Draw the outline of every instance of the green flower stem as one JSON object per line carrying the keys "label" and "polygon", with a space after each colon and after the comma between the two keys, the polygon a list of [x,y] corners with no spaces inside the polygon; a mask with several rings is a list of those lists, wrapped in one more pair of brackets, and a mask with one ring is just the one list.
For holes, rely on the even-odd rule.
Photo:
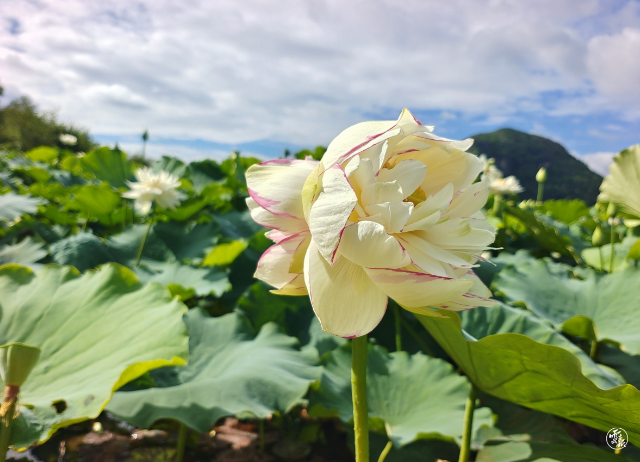
{"label": "green flower stem", "polygon": [[601,271],[604,271],[604,262],[602,250],[602,246],[598,247],[600,259],[601,269]]}
{"label": "green flower stem", "polygon": [[153,225],[153,220],[151,220],[148,226],[142,241],[141,242],[134,267],[137,267],[140,261],[142,255],[143,249],[151,229]]}
{"label": "green flower stem", "polygon": [[470,455],[470,449],[472,433],[473,417],[478,389],[472,384],[465,407],[464,424],[460,455],[459,456],[459,462],[468,462]]}
{"label": "green flower stem", "polygon": [[178,438],[176,455],[175,462],[182,462],[184,455],[186,443],[187,427],[183,422],[179,422]]}
{"label": "green flower stem", "polygon": [[401,322],[401,317],[400,308],[394,304],[394,308],[395,330],[395,335],[396,351],[402,351],[402,345]]}
{"label": "green flower stem", "polygon": [[368,421],[368,410],[366,386],[367,350],[368,343],[366,334],[352,339],[352,359],[351,376],[354,422],[355,444],[355,462],[369,462],[369,444]]}
{"label": "green flower stem", "polygon": [[86,229],[88,222],[90,218],[91,212],[88,212],[84,223],[82,229],[83,232]]}
{"label": "green flower stem", "polygon": [[538,182],[537,201],[539,203],[541,203],[543,201],[544,183],[545,182]]}
{"label": "green flower stem", "polygon": [[500,209],[500,207],[501,199],[502,199],[501,195],[494,195],[494,199],[492,211],[494,215],[498,215],[497,214]]}
{"label": "green flower stem", "polygon": [[596,340],[592,340],[591,345],[590,351],[590,355],[589,355],[591,359],[595,359],[596,353],[597,353],[598,341]]}
{"label": "green flower stem", "polygon": [[390,441],[389,441],[381,453],[378,459],[378,462],[384,462],[384,461],[389,453],[393,446],[392,442]]}
{"label": "green flower stem", "polygon": [[609,265],[609,273],[613,273],[614,252],[615,229],[613,224],[611,224],[611,236],[610,240],[611,246],[610,260]]}

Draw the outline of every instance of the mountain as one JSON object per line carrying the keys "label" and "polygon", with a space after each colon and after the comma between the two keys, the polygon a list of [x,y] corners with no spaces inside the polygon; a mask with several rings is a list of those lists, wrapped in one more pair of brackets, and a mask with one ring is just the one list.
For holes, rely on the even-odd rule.
{"label": "mountain", "polygon": [[470,152],[477,154],[484,154],[488,157],[495,159],[497,167],[502,170],[505,176],[513,175],[517,177],[525,191],[518,196],[522,199],[535,199],[537,194],[537,184],[535,176],[540,167],[545,167],[547,171],[547,179],[544,189],[544,199],[581,199],[590,205],[595,203],[602,180],[601,176],[593,172],[581,161],[572,156],[562,145],[540,136],[532,135],[508,128],[504,128],[490,133],[479,134],[471,137],[475,140]]}

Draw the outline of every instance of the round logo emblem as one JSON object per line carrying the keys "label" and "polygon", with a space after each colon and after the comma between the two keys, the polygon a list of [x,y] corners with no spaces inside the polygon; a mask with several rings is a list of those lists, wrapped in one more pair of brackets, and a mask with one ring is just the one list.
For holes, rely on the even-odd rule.
{"label": "round logo emblem", "polygon": [[628,442],[628,437],[627,433],[624,429],[620,428],[613,428],[606,434],[606,442],[609,447],[614,450],[619,449],[625,448]]}

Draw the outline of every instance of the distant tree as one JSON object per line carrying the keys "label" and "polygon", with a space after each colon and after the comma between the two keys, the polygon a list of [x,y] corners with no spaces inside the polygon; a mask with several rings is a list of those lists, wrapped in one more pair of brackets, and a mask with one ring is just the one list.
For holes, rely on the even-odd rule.
{"label": "distant tree", "polygon": [[[78,152],[87,152],[98,145],[89,137],[88,131],[72,125],[62,123],[58,121],[55,113],[39,113],[35,104],[27,97],[23,96],[10,102],[7,106],[0,107],[0,145],[23,151],[27,151],[39,146],[49,146],[63,148]],[[66,134],[73,135],[78,140],[75,144],[69,145],[62,142],[59,136]]]}

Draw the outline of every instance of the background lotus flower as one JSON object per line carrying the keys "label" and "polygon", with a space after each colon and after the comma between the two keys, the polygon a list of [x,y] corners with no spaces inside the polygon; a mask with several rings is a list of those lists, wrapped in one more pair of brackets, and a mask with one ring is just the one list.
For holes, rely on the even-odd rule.
{"label": "background lotus flower", "polygon": [[511,195],[518,194],[524,190],[515,176],[510,176],[505,178],[496,178],[491,180],[488,184],[489,190],[492,194],[497,195]]}
{"label": "background lotus flower", "polygon": [[487,183],[475,181],[484,164],[475,156],[466,152],[473,140],[453,141],[433,135],[432,128],[421,124],[405,109],[397,121],[367,122],[350,127],[332,142],[320,163],[309,160],[275,160],[252,166],[246,174],[251,198],[247,200],[252,216],[257,222],[273,229],[267,235],[276,242],[261,258],[255,276],[277,288],[276,293],[295,295],[309,294],[315,312],[325,330],[335,335],[351,338],[367,334],[380,322],[390,296],[408,310],[423,314],[435,314],[430,307],[463,310],[482,305],[491,305],[490,293],[471,270],[480,254],[494,240],[495,228],[486,222],[481,210],[488,197]]}
{"label": "background lotus flower", "polygon": [[59,137],[60,142],[63,144],[71,146],[75,145],[77,142],[77,137],[73,135],[69,134],[61,134]]}
{"label": "background lotus flower", "polygon": [[134,199],[136,208],[141,213],[145,214],[149,212],[154,201],[161,207],[167,209],[175,209],[187,196],[183,192],[176,190],[180,185],[178,178],[164,171],[156,173],[149,168],[141,168],[135,172],[137,182],[127,182],[131,190],[122,194],[122,197],[127,198]]}

